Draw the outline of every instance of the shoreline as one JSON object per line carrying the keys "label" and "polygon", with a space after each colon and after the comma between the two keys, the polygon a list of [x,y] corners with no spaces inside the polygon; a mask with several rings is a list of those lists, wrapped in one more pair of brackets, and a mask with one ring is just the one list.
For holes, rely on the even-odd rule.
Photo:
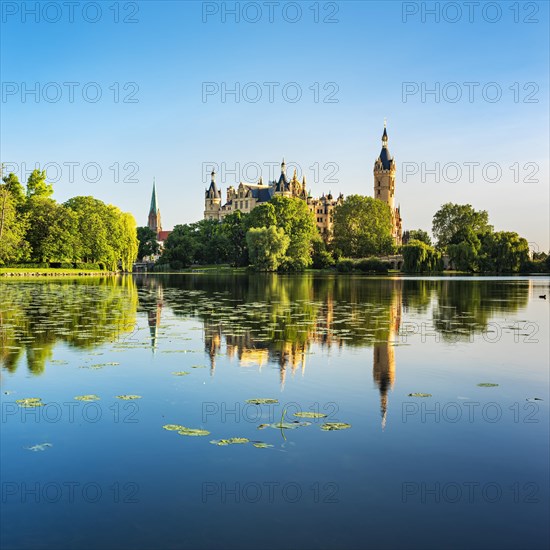
{"label": "shoreline", "polygon": [[76,269],[72,270],[68,269],[42,268],[33,269],[23,268],[19,270],[16,268],[0,268],[0,277],[52,277],[74,277],[97,276],[106,276],[110,277],[119,275],[120,272],[103,271],[93,270],[82,270]]}

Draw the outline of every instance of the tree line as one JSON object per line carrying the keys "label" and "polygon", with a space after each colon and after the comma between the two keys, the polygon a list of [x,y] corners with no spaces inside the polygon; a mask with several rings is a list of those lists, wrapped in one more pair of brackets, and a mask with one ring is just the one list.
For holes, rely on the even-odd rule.
{"label": "tree line", "polygon": [[[398,253],[403,255],[403,270],[407,272],[431,272],[442,271],[445,263],[456,270],[474,272],[547,272],[550,265],[547,254],[542,253],[531,258],[527,241],[514,232],[495,231],[489,223],[487,211],[475,211],[472,206],[449,203],[442,206],[433,217],[432,233],[436,241],[433,245],[430,235],[423,229],[406,231],[403,236],[403,246],[396,247],[392,238],[392,223],[390,207],[382,201],[359,195],[350,195],[333,211],[333,237],[327,244],[316,229],[315,216],[302,199],[277,196],[258,206],[249,215],[238,211],[226,216],[221,222],[214,220],[202,220],[191,224],[177,225],[166,241],[156,267],[160,271],[170,269],[176,270],[196,264],[230,264],[234,266],[249,266],[262,271],[301,271],[307,268],[335,268],[343,272],[357,271],[381,273],[388,270],[388,265],[375,258]],[[140,257],[149,256],[159,252],[155,234],[146,227],[138,228]]]}
{"label": "tree line", "polygon": [[61,204],[52,199],[53,185],[46,182],[46,171],[35,170],[30,174],[25,188],[14,173],[4,176],[0,185],[0,265],[12,266],[29,264],[45,267],[76,267],[84,269],[102,269],[131,271],[138,252],[138,243],[135,218],[129,213],[123,212],[115,206],[106,204],[92,196],[76,196]]}

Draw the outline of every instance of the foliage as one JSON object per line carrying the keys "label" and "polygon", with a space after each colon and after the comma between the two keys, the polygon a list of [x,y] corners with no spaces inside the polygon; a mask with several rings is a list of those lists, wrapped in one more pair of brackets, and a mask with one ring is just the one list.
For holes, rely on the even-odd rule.
{"label": "foliage", "polygon": [[327,249],[327,247],[323,239],[319,236],[313,240],[312,247],[312,267],[316,269],[325,269],[334,266],[335,261],[331,253]]}
{"label": "foliage", "polygon": [[257,269],[263,271],[276,271],[286,260],[286,254],[292,240],[285,233],[283,229],[272,226],[269,227],[251,228],[247,232],[246,237],[251,263]]}
{"label": "foliage", "polygon": [[247,244],[246,243],[247,222],[248,214],[245,214],[240,211],[237,211],[226,216],[223,220],[221,230],[226,240],[227,252],[227,256],[232,265],[239,267],[248,265],[249,261]]}
{"label": "foliage", "polygon": [[0,265],[20,259],[24,253],[26,248],[24,241],[24,237],[26,226],[26,221],[21,218],[18,219],[16,208],[16,203],[11,192],[6,185],[0,185]]}
{"label": "foliage", "polygon": [[18,176],[12,173],[9,173],[8,176],[3,177],[2,180],[4,182],[3,186],[6,190],[10,192],[16,208],[20,206],[24,203],[25,199],[25,192],[23,187],[19,181]]}
{"label": "foliage", "polygon": [[383,261],[376,258],[364,258],[356,261],[355,268],[360,271],[369,273],[387,273],[389,268],[388,262]]}
{"label": "foliage", "polygon": [[27,198],[34,197],[42,197],[49,198],[53,193],[53,185],[46,182],[46,171],[42,171],[35,169],[30,175],[27,182]]}
{"label": "foliage", "polygon": [[476,211],[470,204],[462,205],[451,203],[446,203],[437,211],[433,218],[432,228],[432,232],[437,241],[437,248],[444,249],[450,244],[457,244],[464,239],[465,234],[474,233],[477,235],[483,235],[493,230],[488,221],[488,215],[487,211]]}
{"label": "foliage", "polygon": [[342,258],[337,261],[336,265],[336,269],[340,272],[345,273],[349,273],[353,271],[355,264],[354,260],[347,258]]}
{"label": "foliage", "polygon": [[137,257],[141,260],[145,257],[153,256],[159,253],[160,246],[157,240],[157,234],[151,229],[147,226],[137,227],[138,251]]}
{"label": "foliage", "polygon": [[438,271],[442,269],[441,253],[433,247],[421,241],[412,240],[401,248],[404,260],[403,269],[406,272],[425,272]]}
{"label": "foliage", "polygon": [[359,258],[375,254],[391,254],[395,250],[392,235],[391,207],[382,201],[373,198],[356,195],[349,195],[342,204],[337,206],[334,211],[334,226],[333,247],[344,256]]}
{"label": "foliage", "polygon": [[488,233],[483,240],[479,254],[480,258],[480,266],[483,271],[488,271],[500,273],[505,272],[519,272],[529,261],[529,248],[527,240],[521,237],[515,232],[502,232]]}
{"label": "foliage", "polygon": [[424,230],[420,229],[414,230],[408,230],[403,233],[402,240],[403,244],[407,244],[411,240],[417,240],[425,243],[431,246],[432,242],[430,237],[428,233]]}
{"label": "foliage", "polygon": [[289,237],[289,244],[280,266],[283,271],[301,271],[311,265],[312,242],[318,235],[313,213],[309,209],[305,201],[294,197],[274,196],[270,202],[261,204],[250,213],[247,222],[248,228],[269,227],[275,227],[283,230],[284,234]]}
{"label": "foliage", "polygon": [[196,238],[190,225],[176,225],[166,240],[163,254],[159,260],[159,264],[173,264],[173,262],[179,262],[181,267],[190,265],[194,262],[195,256],[195,252],[197,245]]}

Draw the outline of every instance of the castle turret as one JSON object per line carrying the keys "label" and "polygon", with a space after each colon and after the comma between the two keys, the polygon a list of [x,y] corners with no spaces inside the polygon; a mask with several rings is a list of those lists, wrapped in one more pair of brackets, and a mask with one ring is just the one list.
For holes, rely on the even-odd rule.
{"label": "castle turret", "polygon": [[384,122],[384,129],[382,137],[382,149],[379,156],[376,160],[374,166],[374,198],[386,202],[390,207],[392,215],[392,235],[396,245],[401,245],[401,218],[399,210],[395,208],[395,186],[396,168],[394,159],[391,155],[388,148],[388,136],[386,126],[386,122]]}
{"label": "castle turret", "polygon": [[213,219],[218,220],[220,219],[221,203],[221,191],[217,187],[215,180],[215,171],[211,171],[211,182],[209,187],[205,193],[205,202],[204,219]]}
{"label": "castle turret", "polygon": [[158,207],[155,182],[154,180],[150,208],[148,219],[148,227],[158,235],[162,230],[160,210]]}

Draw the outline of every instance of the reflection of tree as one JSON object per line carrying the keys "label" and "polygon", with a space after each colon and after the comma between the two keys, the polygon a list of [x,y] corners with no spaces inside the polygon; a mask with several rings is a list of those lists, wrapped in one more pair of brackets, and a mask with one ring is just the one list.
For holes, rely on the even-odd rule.
{"label": "reflection of tree", "polygon": [[0,352],[0,364],[13,373],[24,353],[29,371],[37,375],[44,370],[46,361],[51,358],[54,347],[59,341],[77,349],[90,349],[130,331],[134,328],[137,303],[137,292],[133,278],[128,276],[50,281],[46,280],[26,281],[9,280],[0,284],[0,340],[2,344]]}
{"label": "reflection of tree", "polygon": [[163,306],[163,287],[162,283],[158,278],[152,277],[148,277],[144,275],[135,275],[138,288],[139,298],[139,312],[144,311],[147,315],[147,320],[150,336],[151,348],[154,354],[157,347],[158,330],[160,325]]}
{"label": "reflection of tree", "polygon": [[444,339],[453,341],[462,340],[467,341],[473,334],[482,332],[486,329],[491,318],[496,314],[515,312],[527,304],[529,292],[529,280],[512,280],[478,279],[474,280],[439,279],[432,282],[438,298],[437,303],[433,310],[433,322],[435,330],[442,335]]}

